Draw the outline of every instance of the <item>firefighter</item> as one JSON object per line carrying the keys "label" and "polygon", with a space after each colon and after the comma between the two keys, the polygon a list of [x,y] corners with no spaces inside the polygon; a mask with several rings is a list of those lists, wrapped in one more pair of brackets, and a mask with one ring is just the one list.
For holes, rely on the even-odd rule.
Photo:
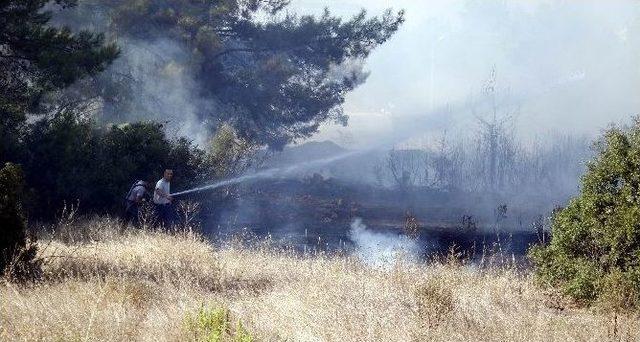
{"label": "firefighter", "polygon": [[173,215],[172,208],[171,204],[173,199],[170,193],[170,183],[172,179],[173,175],[173,170],[169,169],[165,169],[163,176],[156,184],[153,199],[156,209],[159,221],[159,223],[167,227],[171,225],[173,220]]}
{"label": "firefighter", "polygon": [[139,207],[147,193],[148,182],[141,180],[139,180],[134,183],[125,197],[125,212],[124,216],[123,225],[125,226],[130,223],[137,227],[139,224],[138,215],[139,211]]}

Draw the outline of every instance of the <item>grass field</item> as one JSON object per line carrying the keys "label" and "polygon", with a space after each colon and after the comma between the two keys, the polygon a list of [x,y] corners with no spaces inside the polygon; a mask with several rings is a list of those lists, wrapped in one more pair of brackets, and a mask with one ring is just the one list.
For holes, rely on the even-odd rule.
{"label": "grass field", "polygon": [[119,233],[116,224],[108,219],[97,219],[82,223],[81,233],[57,233],[55,238],[41,237],[39,244],[45,272],[44,280],[35,284],[20,285],[3,281],[0,285],[0,340],[93,341],[180,341],[184,340],[229,341],[640,341],[640,321],[637,314],[608,312],[594,308],[577,308],[554,294],[538,287],[530,275],[511,269],[475,269],[452,262],[396,264],[384,269],[368,267],[353,257],[318,255],[303,257],[262,244],[250,247],[235,243],[218,250],[196,233],[166,233],[142,230]]}

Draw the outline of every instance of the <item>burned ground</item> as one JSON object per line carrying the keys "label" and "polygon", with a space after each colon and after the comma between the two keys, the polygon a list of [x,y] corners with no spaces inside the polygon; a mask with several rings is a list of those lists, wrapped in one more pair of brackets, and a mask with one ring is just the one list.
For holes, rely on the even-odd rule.
{"label": "burned ground", "polygon": [[350,224],[359,217],[371,231],[395,235],[407,235],[417,240],[425,256],[448,253],[452,248],[468,256],[479,255],[498,249],[520,256],[525,254],[529,246],[544,239],[542,211],[536,212],[529,207],[523,209],[499,203],[499,199],[470,193],[438,191],[426,188],[420,188],[407,192],[332,179],[326,179],[317,174],[307,178],[260,181],[245,185],[238,190],[236,198],[216,203],[214,208],[205,210],[204,229],[208,235],[233,235],[247,231],[261,237],[268,236],[299,249],[312,247],[330,251],[348,249],[352,244],[349,234]]}

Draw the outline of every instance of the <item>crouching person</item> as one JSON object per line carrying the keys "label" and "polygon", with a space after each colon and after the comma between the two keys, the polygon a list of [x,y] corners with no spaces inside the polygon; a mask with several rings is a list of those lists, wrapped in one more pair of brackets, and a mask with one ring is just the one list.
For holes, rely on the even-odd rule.
{"label": "crouching person", "polygon": [[139,227],[139,207],[143,200],[147,192],[148,183],[146,181],[138,180],[132,186],[127,194],[125,198],[125,211],[124,215],[123,226],[125,226],[132,223],[135,227]]}
{"label": "crouching person", "polygon": [[173,176],[173,170],[169,169],[165,169],[163,177],[156,184],[153,199],[156,208],[159,224],[169,228],[173,222],[173,209],[171,205],[173,199],[170,193],[170,183]]}

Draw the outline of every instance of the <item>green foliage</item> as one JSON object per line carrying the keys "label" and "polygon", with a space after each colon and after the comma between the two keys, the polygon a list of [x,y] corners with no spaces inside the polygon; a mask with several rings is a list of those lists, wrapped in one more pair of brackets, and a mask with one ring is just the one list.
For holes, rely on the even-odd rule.
{"label": "green foliage", "polygon": [[217,309],[210,309],[201,307],[195,315],[188,314],[185,320],[186,331],[192,336],[194,341],[213,342],[225,341],[244,342],[250,342],[254,340],[247,330],[243,326],[238,320],[234,328],[230,319],[228,310],[223,308]]}
{"label": "green foliage", "polygon": [[[172,185],[172,190],[185,189],[239,173],[248,168],[256,150],[255,146],[238,137],[231,126],[222,126],[207,149],[200,148],[183,138],[169,139],[162,124],[151,122],[142,122],[101,127],[91,120],[80,118],[68,111],[49,118],[44,118],[29,125],[23,144],[28,147],[19,158],[24,170],[27,186],[25,206],[30,216],[45,220],[53,218],[65,204],[80,203],[81,212],[120,213],[124,195],[134,181],[145,180],[153,184],[160,179],[165,168],[173,168],[175,176]],[[203,203],[207,199],[197,199]]]}
{"label": "green foliage", "polygon": [[[379,17],[367,17],[364,11],[347,21],[333,16],[327,11],[321,16],[284,14],[283,10],[288,7],[289,0],[224,0],[220,1],[176,0],[142,1],[117,0],[113,1],[81,0],[75,15],[69,15],[64,19],[82,24],[98,12],[106,18],[109,35],[146,42],[164,40],[175,42],[191,55],[185,60],[164,60],[158,63],[165,65],[179,65],[194,74],[201,97],[218,105],[221,110],[201,110],[201,121],[208,122],[211,129],[215,130],[221,122],[230,123],[242,137],[254,143],[281,147],[292,140],[309,136],[316,132],[321,123],[330,120],[346,123],[347,118],[342,109],[346,94],[364,81],[367,75],[357,62],[351,68],[349,62],[364,60],[378,46],[390,38],[404,21],[404,12],[393,13],[388,11]],[[116,94],[135,93],[137,85],[130,80],[137,77],[127,68],[122,68],[127,77],[114,73],[97,81],[93,87],[97,89],[107,89]],[[128,102],[139,102],[136,98],[100,94],[106,103],[104,114],[118,117],[124,111],[132,109]],[[87,88],[92,95],[98,93]]]}
{"label": "green foliage", "polygon": [[197,148],[185,139],[172,140],[167,137],[161,124],[149,122],[144,122],[99,128],[90,120],[79,118],[69,113],[63,113],[37,122],[31,125],[24,144],[29,147],[21,159],[24,167],[28,186],[29,212],[33,215],[42,218],[52,218],[65,203],[75,203],[79,201],[83,211],[120,212],[124,195],[134,181],[140,179],[154,182],[161,177],[164,168],[173,168],[176,176],[172,185],[175,190],[200,183],[209,176],[213,167],[205,157],[205,151]]}
{"label": "green foliage", "polygon": [[[67,87],[77,79],[100,72],[119,54],[118,48],[111,44],[105,44],[103,35],[82,31],[74,35],[68,28],[58,28],[47,26],[51,18],[51,11],[44,9],[51,1],[39,0],[27,0],[23,1],[0,1],[0,90],[0,160],[10,160],[14,153],[19,140],[19,134],[28,113],[35,113],[42,97],[46,93]],[[68,0],[55,1],[65,7],[73,6],[76,1]]]}
{"label": "green foliage", "polygon": [[6,163],[0,171],[0,221],[2,224],[2,234],[0,234],[0,272],[8,276],[13,279],[23,279],[35,276],[39,273],[40,266],[36,258],[37,249],[34,244],[30,243],[27,239],[26,228],[21,206],[21,198],[23,183],[23,176],[20,167],[14,164]]}
{"label": "green foliage", "polygon": [[84,202],[94,195],[96,190],[95,178],[99,169],[94,166],[94,161],[99,158],[99,140],[90,121],[77,119],[69,114],[41,120],[32,125],[24,143],[28,148],[21,160],[26,176],[29,212],[36,213],[40,215],[51,215],[66,202],[73,203],[79,200]]}
{"label": "green foliage", "polygon": [[209,165],[215,165],[214,178],[221,178],[235,175],[249,167],[248,163],[255,151],[255,146],[240,138],[234,129],[228,125],[223,125],[217,131],[210,144],[208,159]]}
{"label": "green foliage", "polygon": [[582,180],[582,193],[565,207],[553,216],[552,239],[548,246],[534,248],[530,253],[535,265],[538,276],[546,284],[559,287],[565,294],[584,304],[589,304],[599,300],[619,308],[637,307],[640,303],[640,118],[636,118],[631,128],[610,128],[596,144],[597,158],[588,164],[588,170]]}

